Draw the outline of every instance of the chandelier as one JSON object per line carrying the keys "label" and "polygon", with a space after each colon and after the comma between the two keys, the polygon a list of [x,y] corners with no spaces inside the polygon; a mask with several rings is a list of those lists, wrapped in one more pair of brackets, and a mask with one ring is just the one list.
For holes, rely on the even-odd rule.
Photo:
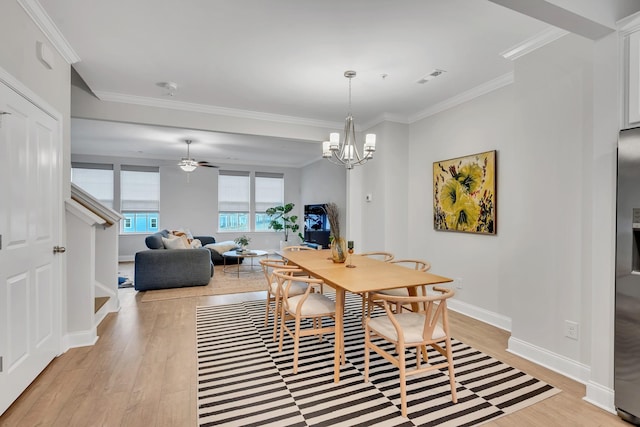
{"label": "chandelier", "polygon": [[340,141],[340,133],[330,133],[330,140],[323,142],[323,157],[335,164],[343,165],[349,170],[358,165],[362,165],[372,158],[375,151],[376,134],[367,134],[361,151],[359,151],[356,142],[356,137],[353,119],[351,112],[351,81],[356,75],[355,71],[349,70],[344,72],[344,76],[349,80],[349,108],[345,123],[344,132],[344,139]]}

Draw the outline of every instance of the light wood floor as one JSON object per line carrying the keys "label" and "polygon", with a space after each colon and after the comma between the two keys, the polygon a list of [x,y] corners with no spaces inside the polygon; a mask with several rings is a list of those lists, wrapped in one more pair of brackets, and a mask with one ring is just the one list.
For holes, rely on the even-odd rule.
{"label": "light wood floor", "polygon": [[[98,328],[100,338],[94,346],[70,350],[53,361],[48,367],[11,407],[0,418],[0,426],[196,426],[195,306],[200,305],[227,304],[246,299],[264,299],[263,293],[184,298],[153,302],[140,302],[140,296],[132,289],[121,290],[121,309],[119,313],[109,314]],[[506,352],[509,333],[456,313],[450,315],[453,336],[480,350],[563,390],[560,394],[486,425],[491,426],[630,426],[613,415],[583,401],[585,386]]]}

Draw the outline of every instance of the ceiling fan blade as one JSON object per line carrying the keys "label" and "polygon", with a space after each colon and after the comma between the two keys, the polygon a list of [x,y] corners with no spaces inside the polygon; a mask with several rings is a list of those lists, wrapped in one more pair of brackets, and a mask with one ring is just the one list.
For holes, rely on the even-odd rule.
{"label": "ceiling fan blade", "polygon": [[219,168],[218,166],[210,164],[209,162],[205,161],[200,161],[196,163],[198,164],[198,166],[214,168]]}

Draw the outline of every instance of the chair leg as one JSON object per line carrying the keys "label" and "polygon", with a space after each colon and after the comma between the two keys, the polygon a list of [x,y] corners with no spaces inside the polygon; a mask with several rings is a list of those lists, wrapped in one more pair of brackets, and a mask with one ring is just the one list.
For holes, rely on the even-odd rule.
{"label": "chair leg", "polygon": [[300,318],[296,318],[295,324],[294,345],[293,371],[294,374],[297,374],[298,362],[299,343],[300,331]]}
{"label": "chair leg", "polygon": [[276,342],[277,338],[278,326],[279,321],[280,305],[280,299],[276,298],[274,301],[273,318],[274,316],[273,331],[273,342]]}
{"label": "chair leg", "polygon": [[407,418],[407,408],[406,385],[406,371],[405,348],[399,348],[399,364],[400,378],[401,400],[401,412],[403,417]]}
{"label": "chair leg", "polygon": [[271,296],[269,292],[268,291],[266,300],[265,317],[264,326],[266,327],[268,323],[268,318],[271,305]]}
{"label": "chair leg", "polygon": [[282,352],[283,344],[283,340],[285,325],[285,321],[284,304],[281,304],[280,321],[280,331],[279,348],[278,352]]}
{"label": "chair leg", "polygon": [[454,364],[452,354],[451,345],[451,341],[448,335],[445,342],[446,344],[446,351],[448,363],[448,372],[450,379],[450,383],[452,399],[452,403],[457,403],[457,395],[455,381]]}
{"label": "chair leg", "polygon": [[369,370],[370,350],[369,344],[370,340],[370,334],[368,329],[365,323],[365,337],[364,360],[364,378],[365,382],[369,382]]}

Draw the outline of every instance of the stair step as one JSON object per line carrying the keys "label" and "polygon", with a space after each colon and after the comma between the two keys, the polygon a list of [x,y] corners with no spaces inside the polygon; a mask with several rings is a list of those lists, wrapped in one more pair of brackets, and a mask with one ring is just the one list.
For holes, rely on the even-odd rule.
{"label": "stair step", "polygon": [[94,307],[94,313],[97,313],[104,304],[108,301],[110,297],[97,297],[95,298]]}

